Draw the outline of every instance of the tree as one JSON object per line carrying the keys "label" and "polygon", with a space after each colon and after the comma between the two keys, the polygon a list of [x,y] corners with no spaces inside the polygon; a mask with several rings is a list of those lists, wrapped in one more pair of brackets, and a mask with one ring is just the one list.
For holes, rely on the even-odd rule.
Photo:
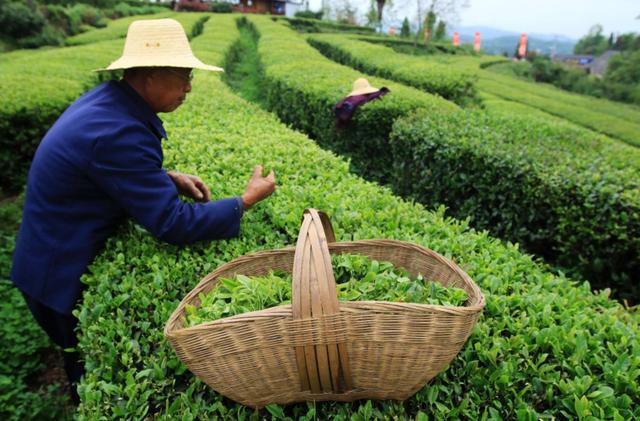
{"label": "tree", "polygon": [[406,16],[402,24],[400,35],[403,38],[409,38],[411,35],[410,25],[409,21],[407,17]]}
{"label": "tree", "polygon": [[351,4],[349,0],[344,0],[341,6],[338,7],[336,11],[336,19],[339,23],[356,25],[356,13],[357,9]]}
{"label": "tree", "polygon": [[592,27],[587,35],[580,39],[574,48],[574,54],[583,54],[600,55],[608,49],[608,42],[606,38],[602,33],[604,28],[598,24]]}
{"label": "tree", "polygon": [[381,24],[382,20],[383,13],[383,9],[386,3],[386,0],[376,0],[377,7],[377,11],[378,15],[377,18],[379,23]]}
{"label": "tree", "polygon": [[380,22],[378,19],[378,13],[376,9],[376,4],[374,0],[371,0],[369,10],[365,16],[365,17],[367,21],[367,26],[373,27],[377,26]]}
{"label": "tree", "polygon": [[446,36],[446,23],[442,20],[440,20],[437,25],[435,33],[435,40],[439,41],[443,40]]}
{"label": "tree", "polygon": [[[428,28],[431,35],[433,32],[437,18],[445,22],[454,23],[458,20],[459,9],[469,6],[469,0],[416,0],[417,12],[418,31],[416,35],[416,42],[419,36],[422,36],[423,28]],[[423,11],[427,11],[426,15],[423,22]]]}
{"label": "tree", "polygon": [[429,10],[424,20],[424,28],[428,30],[430,34],[433,34],[434,29],[437,18],[436,14],[433,10]]}

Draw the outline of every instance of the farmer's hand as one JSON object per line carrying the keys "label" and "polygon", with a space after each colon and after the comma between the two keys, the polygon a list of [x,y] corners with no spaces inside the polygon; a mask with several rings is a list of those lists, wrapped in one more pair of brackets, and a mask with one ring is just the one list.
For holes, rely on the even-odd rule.
{"label": "farmer's hand", "polygon": [[263,167],[257,164],[254,168],[253,175],[249,181],[244,193],[241,195],[245,209],[249,209],[255,204],[271,195],[275,189],[275,175],[272,170],[266,177],[262,176]]}
{"label": "farmer's hand", "polygon": [[207,185],[203,182],[201,178],[197,176],[172,171],[167,172],[167,174],[172,180],[176,186],[179,194],[195,199],[196,201],[205,203],[209,201],[211,197],[210,191]]}

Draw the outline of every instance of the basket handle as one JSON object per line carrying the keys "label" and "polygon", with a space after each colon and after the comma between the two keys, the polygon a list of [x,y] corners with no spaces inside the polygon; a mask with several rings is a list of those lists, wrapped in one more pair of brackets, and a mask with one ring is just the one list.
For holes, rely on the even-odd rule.
{"label": "basket handle", "polygon": [[[296,246],[292,274],[292,311],[294,320],[315,319],[339,313],[339,306],[331,259],[327,243],[336,241],[331,224],[327,215],[314,209],[305,209]],[[333,343],[324,345],[308,345],[295,347],[296,359],[302,390],[310,390],[314,393],[338,393],[343,387],[348,390],[352,389],[348,355],[346,345]]]}

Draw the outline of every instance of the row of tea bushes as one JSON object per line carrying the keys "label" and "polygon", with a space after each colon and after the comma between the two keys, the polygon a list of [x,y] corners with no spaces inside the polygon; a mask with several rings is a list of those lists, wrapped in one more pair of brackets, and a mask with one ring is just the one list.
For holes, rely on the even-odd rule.
{"label": "row of tea bushes", "polygon": [[[80,389],[82,402],[78,419],[257,419],[265,417],[303,419],[449,419],[490,417],[511,419],[568,418],[630,419],[640,416],[640,341],[637,335],[638,314],[626,310],[602,293],[593,295],[587,284],[576,285],[561,275],[554,275],[512,245],[505,245],[454,220],[394,197],[388,190],[354,177],[344,161],[317,147],[310,139],[284,126],[275,117],[233,95],[214,73],[197,74],[189,99],[180,110],[165,117],[170,140],[165,143],[166,167],[201,175],[219,198],[238,193],[243,189],[254,163],[276,171],[278,187],[273,196],[245,214],[239,238],[180,247],[160,243],[134,224],[128,224],[112,239],[83,280],[89,285],[79,310],[82,349],[88,370]],[[483,316],[469,341],[448,369],[406,402],[380,401],[370,402],[299,404],[283,408],[273,404],[259,413],[223,398],[194,377],[179,361],[162,335],[163,325],[182,297],[206,274],[219,265],[248,252],[294,244],[302,213],[307,206],[328,211],[338,239],[391,238],[420,243],[456,260],[481,287],[488,301]],[[197,43],[196,54],[208,57],[214,65],[224,56],[224,42],[234,22],[214,15]]]}
{"label": "row of tea bushes", "polygon": [[375,29],[371,27],[357,26],[359,25],[342,24],[330,21],[297,17],[292,18],[274,18],[274,20],[281,19],[289,24],[291,28],[301,32],[333,32],[348,33],[371,34],[375,33]]}
{"label": "row of tea bushes", "polygon": [[489,230],[493,235],[522,244],[527,250],[565,268],[570,268],[588,278],[596,288],[613,287],[623,297],[640,300],[640,285],[637,278],[640,265],[640,150],[570,124],[535,116],[497,115],[493,113],[470,112],[453,114],[433,113],[420,113],[397,122],[390,141],[392,151],[388,164],[394,167],[393,187],[396,193],[426,203],[444,203],[456,218],[470,218],[474,227]]}
{"label": "row of tea bushes", "polygon": [[[0,336],[2,343],[0,350],[0,419],[12,421],[38,419],[62,420],[71,418],[66,409],[66,396],[59,383],[42,384],[42,374],[52,360],[44,358],[55,355],[52,344],[33,318],[20,291],[14,287],[9,278],[11,258],[15,243],[15,237],[20,222],[23,197],[0,201],[0,321]],[[49,383],[51,378],[44,378],[45,382]]]}
{"label": "row of tea bushes", "polygon": [[[253,19],[261,34],[259,50],[265,70],[265,86],[269,108],[287,122],[315,137],[318,142],[352,158],[355,165],[366,177],[391,184],[400,195],[417,199],[424,204],[443,203],[450,207],[452,214],[460,218],[470,217],[474,226],[485,229],[502,238],[522,243],[527,249],[591,280],[599,287],[610,286],[635,301],[640,295],[634,275],[639,269],[638,219],[634,216],[639,203],[637,177],[640,161],[636,149],[554,117],[535,117],[527,110],[521,110],[527,117],[516,116],[514,107],[526,108],[518,103],[501,104],[511,110],[505,118],[485,117],[483,113],[469,114],[431,107],[424,114],[439,116],[429,120],[429,137],[420,142],[424,130],[419,122],[415,131],[410,123],[403,123],[403,130],[393,134],[394,140],[390,142],[387,131],[375,125],[378,107],[389,107],[394,92],[359,110],[353,126],[342,132],[333,131],[327,96],[339,73],[323,85],[320,81],[324,70],[315,70],[314,75],[321,75],[310,85],[307,68],[322,69],[332,66],[306,50],[299,38],[267,20]],[[305,64],[304,70],[289,62],[287,51],[296,51],[296,61]],[[378,136],[359,136],[359,132],[371,126],[376,127]],[[498,142],[506,143],[513,158],[501,148],[492,152]],[[393,120],[406,114],[404,109],[390,116]],[[537,173],[552,174],[544,176],[545,183],[540,183]],[[466,137],[473,139],[474,146],[465,146]],[[558,160],[556,155],[563,151],[565,160]],[[475,142],[483,146],[474,151]],[[439,149],[441,141],[447,148]]]}
{"label": "row of tea bushes", "polygon": [[407,52],[412,55],[428,55],[439,54],[462,55],[468,55],[477,56],[471,45],[467,44],[463,44],[457,47],[448,41],[437,41],[431,40],[425,44],[422,39],[417,39],[412,36],[410,39],[398,37],[383,35],[378,35],[360,36],[359,39],[374,43],[385,45],[392,48],[396,51],[401,52]]}
{"label": "row of tea bushes", "polygon": [[518,80],[512,77],[494,73],[484,69],[479,76],[478,89],[487,92],[504,99],[525,104],[562,118],[579,125],[615,138],[635,146],[640,146],[640,111],[630,106],[626,106],[602,99],[589,98],[576,94],[563,92],[557,88]]}
{"label": "row of tea bushes", "polygon": [[[620,118],[636,124],[640,118],[640,107],[630,104],[608,100],[570,92],[560,89],[550,84],[544,83],[535,83],[527,82],[515,76],[508,76],[509,79],[518,82],[517,87],[525,92],[530,93],[530,92],[545,98],[558,100],[566,104],[574,105],[579,108],[596,109],[602,113]],[[484,74],[484,78],[490,78],[497,74],[499,81],[505,80],[499,76],[507,76],[500,73],[500,66],[493,67],[491,64],[487,69],[491,75]]]}
{"label": "row of tea bushes", "polygon": [[[0,190],[10,194],[20,191],[23,187],[30,162],[37,146],[44,135],[60,114],[83,92],[99,83],[102,76],[92,70],[105,67],[121,55],[123,46],[123,40],[111,40],[106,36],[104,41],[80,46],[39,50],[16,51],[0,55],[0,89],[3,93],[0,97]],[[181,22],[187,33],[203,17],[197,14],[187,14],[183,13],[173,16]]]}
{"label": "row of tea bushes", "polygon": [[417,109],[438,110],[445,112],[455,112],[460,109],[453,103],[443,99],[397,83],[374,77],[367,78],[374,87],[388,87],[391,91],[381,100],[372,101],[358,110],[348,128],[344,130],[336,130],[333,106],[351,91],[353,82],[363,75],[348,67],[333,63],[307,44],[303,38],[287,27],[266,18],[255,16],[249,22],[242,20],[241,26],[254,32],[259,39],[258,52],[264,69],[263,82],[263,95],[266,108],[277,114],[282,121],[310,135],[323,146],[350,157],[355,171],[381,182],[389,182],[390,168],[385,165],[388,148],[388,138],[393,123],[397,118]]}
{"label": "row of tea bushes", "polygon": [[531,106],[591,129],[614,137],[636,146],[640,145],[640,108],[565,92],[555,87],[527,82],[481,69],[504,59],[487,56],[457,56],[442,54],[430,55],[426,58],[397,53],[390,48],[371,44],[355,38],[328,34],[309,36],[309,42],[330,58],[340,63],[348,65],[365,72],[398,81],[431,92],[437,93],[462,105],[474,103],[476,89],[488,92],[499,97]]}
{"label": "row of tea bushes", "polygon": [[122,38],[126,36],[128,27],[133,21],[145,19],[174,18],[178,15],[167,10],[166,12],[148,15],[141,15],[124,17],[119,19],[109,20],[106,27],[98,29],[92,29],[87,31],[67,38],[65,42],[68,46],[89,44],[101,41]]}
{"label": "row of tea bushes", "polygon": [[342,64],[352,67],[365,73],[394,80],[430,93],[439,95],[460,105],[470,104],[476,100],[475,77],[472,73],[463,72],[438,63],[407,55],[397,54],[392,48],[363,41],[341,35],[324,34],[309,36],[308,42],[326,56]]}

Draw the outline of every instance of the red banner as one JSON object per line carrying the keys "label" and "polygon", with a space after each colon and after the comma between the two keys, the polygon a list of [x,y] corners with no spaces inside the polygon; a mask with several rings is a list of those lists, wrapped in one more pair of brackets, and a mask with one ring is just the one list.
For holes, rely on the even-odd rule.
{"label": "red banner", "polygon": [[454,32],[452,42],[455,47],[459,46],[459,34],[458,32]]}
{"label": "red banner", "polygon": [[474,41],[474,50],[479,53],[481,46],[480,34],[479,32],[475,32]]}
{"label": "red banner", "polygon": [[526,33],[522,33],[520,38],[520,42],[518,50],[518,54],[519,58],[524,58],[526,57],[527,49],[527,37]]}

